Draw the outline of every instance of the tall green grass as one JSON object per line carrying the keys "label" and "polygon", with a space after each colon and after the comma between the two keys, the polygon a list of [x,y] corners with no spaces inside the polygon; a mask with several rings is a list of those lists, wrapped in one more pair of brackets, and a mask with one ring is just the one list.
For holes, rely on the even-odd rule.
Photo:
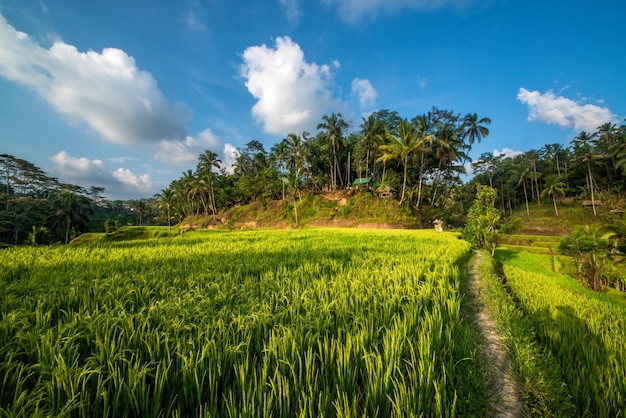
{"label": "tall green grass", "polygon": [[616,417],[624,416],[626,401],[626,308],[606,297],[591,295],[588,291],[577,291],[560,286],[555,275],[548,271],[539,272],[540,264],[536,261],[538,256],[524,255],[527,264],[509,252],[503,251],[496,254],[503,266],[503,272],[511,297],[531,322],[539,345],[549,351],[559,364],[565,385],[577,410],[577,416]]}
{"label": "tall green grass", "polygon": [[472,330],[461,314],[462,295],[459,290],[470,248],[453,235],[424,231],[309,230],[191,233],[172,239],[125,242],[78,247],[12,248],[0,252],[0,375],[3,389],[0,395],[0,415],[15,416],[316,416],[436,416],[483,415],[485,404],[480,366],[474,359],[476,344]]}

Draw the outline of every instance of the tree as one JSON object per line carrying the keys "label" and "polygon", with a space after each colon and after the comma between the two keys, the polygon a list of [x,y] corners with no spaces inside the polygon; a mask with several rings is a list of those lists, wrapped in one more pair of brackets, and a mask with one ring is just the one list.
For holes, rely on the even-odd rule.
{"label": "tree", "polygon": [[603,230],[600,227],[588,225],[576,225],[569,236],[564,238],[559,245],[559,251],[573,257],[576,266],[577,274],[577,278],[579,282],[595,291],[601,291],[601,279],[608,256],[608,240],[613,234],[613,232]]}
{"label": "tree", "polygon": [[556,196],[565,196],[565,183],[561,181],[560,177],[554,174],[551,174],[545,177],[545,187],[541,194],[542,197],[551,196],[553,201],[556,216],[559,216],[556,200]]}
{"label": "tree", "polygon": [[367,119],[363,118],[363,122],[361,125],[362,134],[361,138],[366,150],[366,166],[365,175],[366,177],[370,175],[370,166],[371,154],[375,151],[381,140],[385,135],[385,127],[384,122],[376,117],[375,114],[370,114]]}
{"label": "tree", "polygon": [[169,189],[163,189],[158,197],[158,205],[160,210],[165,210],[166,214],[168,229],[168,233],[171,233],[171,211],[175,196],[173,190]]}
{"label": "tree", "polygon": [[324,130],[324,136],[331,146],[333,158],[331,172],[331,187],[333,190],[337,188],[338,172],[338,167],[337,152],[340,146],[343,136],[343,131],[349,127],[348,123],[343,119],[341,113],[337,114],[333,113],[329,116],[325,114],[322,118],[323,121],[317,125],[317,130]]}
{"label": "tree", "polygon": [[419,137],[419,133],[414,125],[404,119],[399,126],[399,135],[397,136],[390,134],[386,134],[390,144],[381,145],[379,148],[383,151],[383,155],[378,159],[381,161],[387,161],[391,159],[395,159],[401,161],[404,167],[403,174],[403,181],[401,198],[399,203],[400,205],[404,202],[407,179],[407,171],[409,163],[409,156],[418,149],[423,146],[423,144],[431,139],[431,137]]}
{"label": "tree", "polygon": [[573,139],[572,142],[574,146],[574,156],[572,160],[574,164],[578,164],[585,165],[587,169],[587,188],[590,193],[591,200],[594,216],[597,216],[595,197],[595,181],[592,173],[591,162],[603,159],[602,155],[597,153],[593,148],[593,141],[594,135],[590,134],[585,131],[581,131],[578,136]]}
{"label": "tree", "polygon": [[484,248],[489,250],[493,256],[498,243],[499,234],[498,227],[502,212],[494,206],[497,199],[497,191],[491,187],[478,184],[476,197],[468,213],[466,225],[463,230],[462,237],[478,248]]}
{"label": "tree", "polygon": [[54,228],[65,231],[65,246],[69,243],[70,230],[77,230],[81,227],[85,227],[88,222],[88,214],[91,210],[90,201],[85,197],[70,191],[62,191],[53,201],[54,212],[51,216]]}
{"label": "tree", "polygon": [[282,187],[282,200],[286,199],[285,198],[285,173],[287,153],[288,152],[286,142],[286,138],[275,144],[270,150],[272,158],[278,162],[280,172]]}
{"label": "tree", "polygon": [[489,134],[489,129],[484,125],[489,125],[491,122],[491,118],[485,117],[479,120],[476,113],[467,113],[463,120],[463,132],[462,136],[467,142],[467,149],[469,153],[475,141],[479,143]]}

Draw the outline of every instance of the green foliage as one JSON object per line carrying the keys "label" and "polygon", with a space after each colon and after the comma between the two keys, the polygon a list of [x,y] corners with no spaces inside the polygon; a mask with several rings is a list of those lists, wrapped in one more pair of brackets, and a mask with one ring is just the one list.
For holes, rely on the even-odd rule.
{"label": "green foliage", "polygon": [[104,225],[105,233],[110,234],[115,233],[119,228],[119,221],[115,219],[107,219],[104,223]]}
{"label": "green foliage", "polygon": [[592,289],[597,291],[601,290],[601,279],[608,256],[608,238],[613,233],[604,233],[600,227],[586,225],[576,225],[571,234],[563,239],[559,245],[559,251],[573,257],[576,267],[576,272],[579,282],[583,283]]}
{"label": "green foliage", "polygon": [[494,206],[497,198],[497,191],[489,186],[478,185],[476,197],[468,213],[466,226],[463,230],[462,237],[478,248],[484,248],[489,250],[493,253],[498,243],[499,237],[498,223],[501,217],[501,211]]}
{"label": "green foliage", "polygon": [[460,284],[470,246],[451,234],[423,231],[321,230],[300,231],[192,232],[170,240],[149,240],[74,247],[22,247],[0,252],[0,381],[0,415],[105,416],[483,416],[485,412],[483,377],[474,356],[478,349],[472,329],[462,317]]}

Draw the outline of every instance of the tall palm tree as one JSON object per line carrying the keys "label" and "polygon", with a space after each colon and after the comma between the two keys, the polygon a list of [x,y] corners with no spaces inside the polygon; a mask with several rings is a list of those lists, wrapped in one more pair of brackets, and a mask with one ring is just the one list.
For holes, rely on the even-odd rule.
{"label": "tall palm tree", "polygon": [[597,153],[594,149],[594,138],[595,134],[590,134],[585,131],[581,131],[572,141],[574,148],[574,155],[572,162],[576,164],[586,165],[587,171],[586,177],[587,181],[587,186],[590,193],[591,200],[594,216],[598,215],[597,214],[595,200],[595,183],[592,172],[591,163],[598,160],[603,159],[602,155]]}
{"label": "tall palm tree", "polygon": [[463,151],[466,146],[462,140],[460,130],[454,123],[449,122],[438,124],[433,136],[433,146],[435,157],[438,161],[438,170],[437,175],[434,181],[433,194],[430,205],[434,205],[438,189],[439,178],[444,174],[444,177],[450,177],[450,171],[457,170],[454,166],[455,161],[462,161],[467,158],[467,154]]}
{"label": "tall palm tree", "polygon": [[362,133],[361,140],[364,144],[366,149],[366,166],[365,177],[369,176],[370,172],[370,167],[371,153],[380,141],[381,137],[385,135],[385,127],[383,122],[376,118],[375,114],[370,114],[367,119],[363,118],[363,122],[361,126]]}
{"label": "tall palm tree", "polygon": [[305,159],[304,144],[302,136],[292,133],[285,138],[287,163],[293,175],[294,201],[294,212],[295,224],[299,225],[296,197],[300,198],[300,192],[299,187],[301,179],[301,172],[303,168]]}
{"label": "tall palm tree", "polygon": [[463,131],[462,138],[467,141],[467,152],[471,151],[474,142],[480,143],[482,139],[489,135],[489,129],[484,125],[488,125],[491,123],[491,119],[487,117],[482,118],[479,120],[476,113],[471,114],[469,113],[464,116],[462,127]]}
{"label": "tall palm tree", "polygon": [[401,161],[404,167],[403,176],[403,182],[401,198],[399,203],[400,205],[404,202],[407,178],[407,173],[409,162],[409,156],[421,147],[426,142],[432,139],[431,137],[420,137],[415,125],[404,119],[399,125],[398,136],[391,134],[386,134],[390,143],[379,146],[383,153],[379,160],[386,161],[393,159]]}
{"label": "tall palm tree", "polygon": [[513,181],[518,185],[522,184],[524,194],[527,216],[530,216],[528,197],[526,185],[526,181],[530,176],[530,170],[524,163],[520,158],[519,163],[512,168],[508,171],[508,174]]}
{"label": "tall palm tree", "polygon": [[544,178],[545,183],[545,187],[541,194],[543,197],[547,196],[551,196],[552,198],[556,216],[559,216],[556,200],[556,196],[565,196],[565,183],[561,181],[560,177],[554,174],[550,174]]}
{"label": "tall palm tree", "polygon": [[349,127],[348,123],[342,117],[341,113],[333,113],[329,116],[325,114],[322,118],[322,122],[317,125],[317,129],[325,131],[324,136],[331,146],[333,157],[331,172],[331,187],[333,190],[337,188],[338,172],[337,152],[340,146],[343,136],[343,131]]}
{"label": "tall palm tree", "polygon": [[279,164],[282,186],[282,200],[286,199],[285,198],[285,167],[287,156],[288,150],[286,142],[286,138],[277,143],[272,147],[270,151],[272,156]]}
{"label": "tall palm tree", "polygon": [[174,200],[174,193],[172,189],[168,188],[169,189],[163,189],[158,196],[158,205],[161,210],[165,209],[167,218],[168,228],[168,233],[172,232],[171,231],[171,211]]}
{"label": "tall palm tree", "polygon": [[412,120],[418,133],[418,136],[423,139],[419,148],[420,156],[419,166],[417,200],[416,207],[419,207],[421,200],[423,181],[425,166],[425,157],[428,152],[432,151],[433,137],[431,132],[432,126],[430,119],[425,115],[419,115]]}

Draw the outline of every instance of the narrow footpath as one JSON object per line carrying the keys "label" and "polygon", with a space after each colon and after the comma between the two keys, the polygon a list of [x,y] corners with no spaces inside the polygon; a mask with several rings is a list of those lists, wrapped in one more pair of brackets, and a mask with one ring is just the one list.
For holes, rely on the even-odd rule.
{"label": "narrow footpath", "polygon": [[490,394],[490,403],[494,412],[494,417],[511,418],[524,416],[523,411],[523,403],[520,397],[519,386],[511,369],[509,359],[501,336],[498,331],[496,324],[486,307],[483,294],[484,284],[478,274],[478,268],[483,256],[483,252],[475,252],[472,264],[470,268],[469,295],[472,301],[470,305],[475,314],[474,319],[481,335],[483,340],[483,347],[482,352],[488,371]]}

